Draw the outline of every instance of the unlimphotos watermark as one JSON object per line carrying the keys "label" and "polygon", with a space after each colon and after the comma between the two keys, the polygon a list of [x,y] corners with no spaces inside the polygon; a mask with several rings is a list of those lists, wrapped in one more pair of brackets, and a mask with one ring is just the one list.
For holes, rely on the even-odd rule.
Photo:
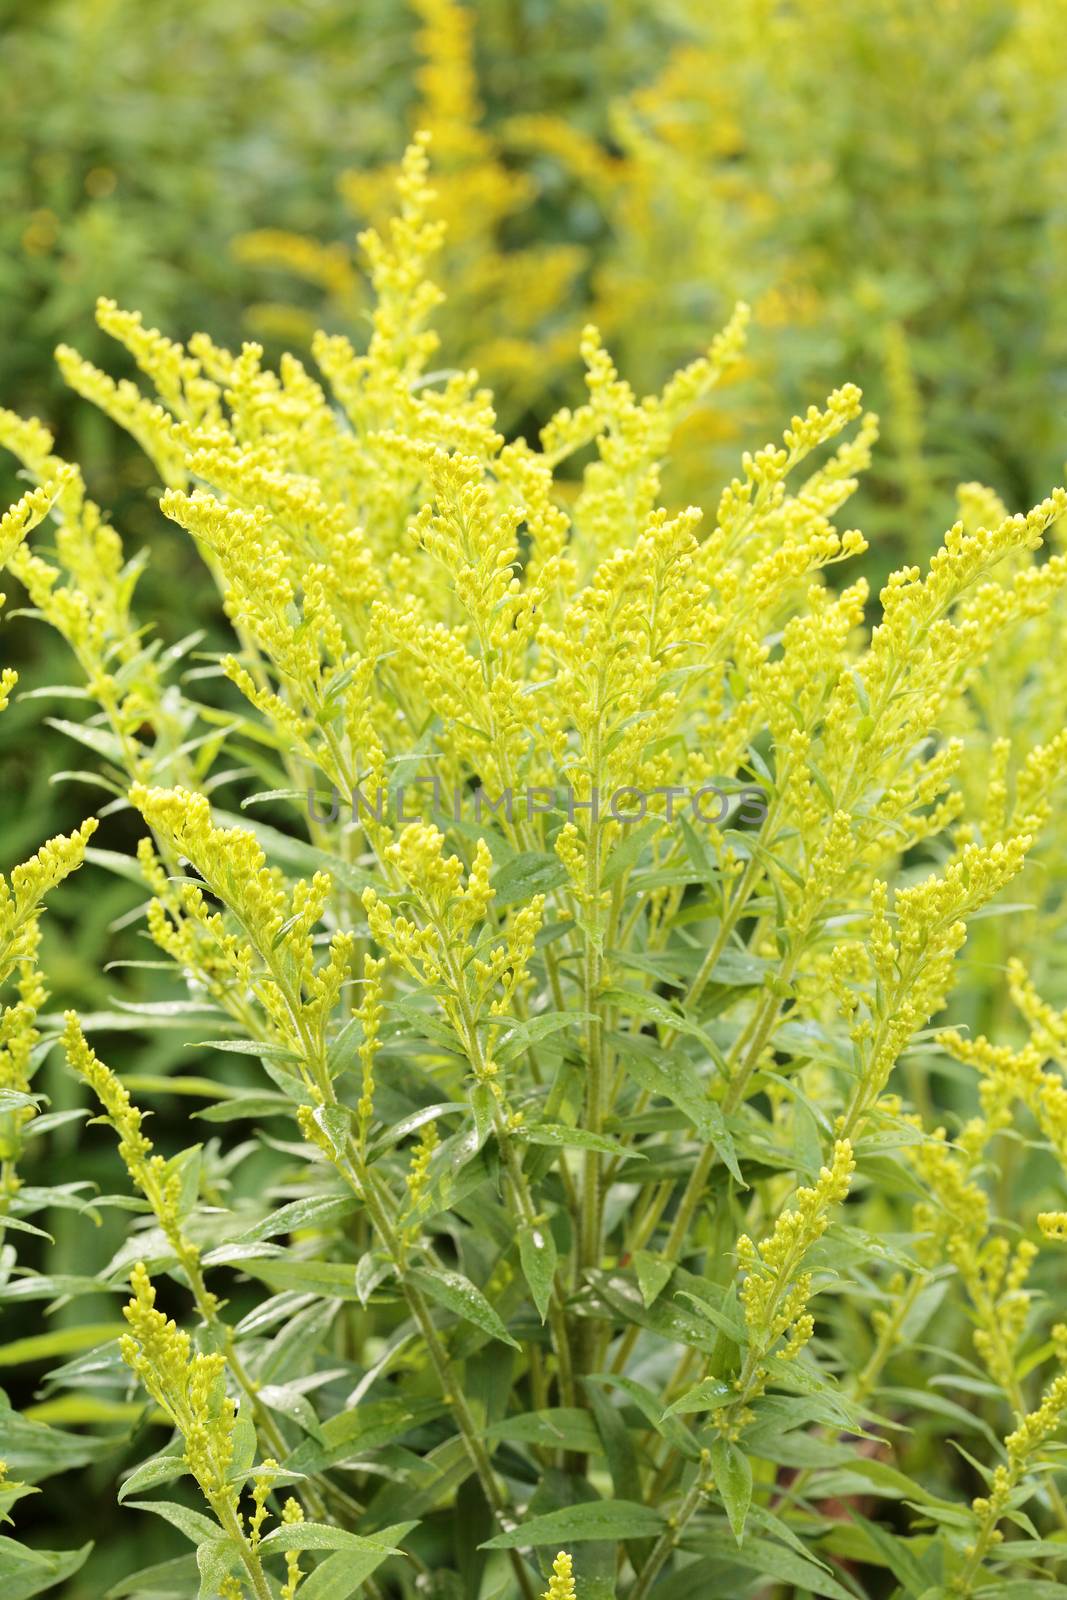
{"label": "unlimphotos watermark", "polygon": [[[674,825],[683,815],[703,825],[720,826],[728,820],[750,827],[759,826],[768,810],[766,792],[756,784],[722,786],[710,783],[697,788],[670,785],[648,788],[625,786],[606,793],[594,787],[580,795],[571,785],[507,787],[493,793],[483,787],[447,789],[438,777],[419,777],[394,787],[376,786],[372,795],[357,787],[343,808],[355,824],[367,819],[403,825],[426,820],[451,822],[528,819],[538,815],[564,814],[572,824],[580,812],[594,822],[609,820],[626,826],[641,823],[651,816]],[[336,823],[342,816],[342,795],[335,785],[330,792],[328,809],[323,809],[324,795],[309,788],[306,801],[311,819],[319,824]]]}

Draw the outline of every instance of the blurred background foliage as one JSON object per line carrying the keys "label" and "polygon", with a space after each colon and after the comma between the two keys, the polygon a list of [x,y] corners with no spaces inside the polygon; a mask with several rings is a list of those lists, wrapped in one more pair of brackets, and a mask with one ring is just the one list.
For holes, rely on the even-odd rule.
{"label": "blurred background foliage", "polygon": [[[560,404],[581,399],[580,328],[598,321],[624,374],[645,393],[704,347],[740,297],[754,307],[750,354],[735,381],[683,427],[667,492],[710,508],[739,454],[779,435],[790,413],[851,378],[883,418],[875,465],[853,506],[872,540],[871,577],[930,552],[953,515],[958,480],[987,482],[1013,510],[1030,505],[1061,477],[1067,445],[1067,184],[1066,0],[528,0],[286,0],[0,0],[5,84],[0,113],[0,404],[44,418],[128,543],[153,551],[140,605],[170,640],[218,620],[192,546],[154,511],[152,468],[97,411],[63,389],[51,353],[61,339],[118,373],[91,316],[96,295],[107,294],[179,338],[201,328],[223,343],[304,350],[316,325],[360,335],[366,308],[356,234],[386,211],[398,153],[416,126],[432,130],[436,188],[450,237],[444,260],[441,365],[474,364],[498,393],[507,430],[530,433]],[[179,1026],[147,1034],[116,1002],[165,999],[150,970],[104,967],[145,954],[128,922],[137,891],[88,864],[55,899],[43,926],[52,1004],[97,1011],[99,1048],[141,1083],[163,1148],[196,1103],[160,1086],[166,1073],[203,1071]],[[21,695],[0,720],[0,815],[5,869],[99,804],[82,783],[52,783],[78,750],[44,720],[78,708],[24,693],[71,678],[60,644],[16,614],[20,599],[9,595],[0,661],[19,667]],[[128,1522],[104,1491],[98,1504],[62,1505],[63,1481],[23,1511],[22,1533],[62,1516],[67,1545],[97,1534],[93,1563],[63,1591],[75,1600],[96,1600],[118,1574],[167,1551],[130,1552]],[[107,1141],[68,1124],[60,1152],[73,1177],[104,1178]],[[53,1220],[52,1271],[69,1270],[81,1221],[70,1212]],[[138,829],[122,814],[106,819],[100,843],[130,850]],[[42,1085],[60,1109],[77,1095],[53,1057]],[[4,1316],[4,1344],[34,1330],[33,1308]],[[106,1213],[100,1260],[120,1244],[123,1213]],[[996,967],[1003,955],[991,930],[980,959]],[[17,479],[0,461],[0,495],[13,499]]]}
{"label": "blurred background foliage", "polygon": [[11,0],[3,7],[5,84],[0,172],[0,394],[8,405],[45,414],[64,446],[105,478],[112,504],[146,479],[107,425],[63,393],[50,353],[63,337],[100,356],[91,305],[104,292],[180,337],[198,327],[229,343],[254,336],[271,352],[305,344],[315,325],[359,331],[365,307],[355,234],[387,206],[395,159],[415,126],[431,128],[441,211],[449,230],[442,360],[476,365],[502,398],[504,424],[527,432],[578,388],[577,333],[596,319],[635,386],[648,391],[702,347],[739,297],[756,310],[749,372],[723,407],[689,425],[682,490],[707,498],[738,451],[772,438],[786,412],[851,377],[884,417],[882,457],[865,506],[888,541],[929,549],[961,477],[987,480],[1011,506],[1034,500],[1062,467],[1065,428],[1064,145],[1067,93],[1061,69],[1065,0],[730,0],[725,3],[550,0],[367,0],[355,7],[332,0],[152,0]]}

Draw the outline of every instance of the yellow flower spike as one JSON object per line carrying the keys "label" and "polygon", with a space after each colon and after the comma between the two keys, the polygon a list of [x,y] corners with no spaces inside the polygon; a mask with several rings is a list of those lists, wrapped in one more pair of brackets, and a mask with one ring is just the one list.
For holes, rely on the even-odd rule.
{"label": "yellow flower spike", "polygon": [[737,1242],[737,1259],[744,1276],[739,1295],[751,1342],[737,1387],[739,1397],[735,1405],[744,1408],[763,1389],[768,1362],[780,1340],[784,1342],[777,1351],[778,1360],[791,1361],[811,1338],[815,1323],[805,1308],[813,1290],[812,1274],[802,1266],[808,1252],[826,1232],[834,1209],[847,1197],[855,1162],[849,1140],[836,1141],[829,1166],[822,1167],[815,1185],[797,1189],[792,1207],[781,1213],[772,1232],[756,1246],[745,1234]]}
{"label": "yellow flower spike", "polygon": [[[27,929],[23,954],[17,965],[17,1001],[0,1009],[0,1088],[26,1095],[31,1093],[36,1050],[41,1036],[36,1026],[38,1015],[48,995],[36,965],[40,933],[38,922],[35,918]],[[0,1128],[0,1203],[16,1194],[21,1186],[16,1164],[22,1150],[22,1133],[36,1115],[35,1106],[25,1105],[8,1112]]]}
{"label": "yellow flower spike", "polygon": [[8,880],[0,873],[0,982],[5,981],[18,962],[33,954],[36,948],[36,933],[34,922],[44,897],[82,864],[88,843],[97,827],[97,820],[91,817],[69,836],[59,835],[50,840],[30,859],[13,869]]}
{"label": "yellow flower spike", "polygon": [[119,1137],[118,1151],[134,1185],[144,1195],[191,1286],[201,1314],[210,1321],[217,1310],[217,1298],[206,1289],[201,1271],[199,1250],[183,1230],[180,1208],[180,1183],[175,1175],[168,1177],[164,1158],[153,1153],[153,1144],[142,1131],[143,1114],[133,1102],[121,1081],[99,1058],[87,1042],[75,1012],[67,1010],[62,1041],[70,1069],[90,1087],[104,1109],[104,1118]]}
{"label": "yellow flower spike", "polygon": [[[325,244],[307,236],[276,228],[262,228],[241,233],[234,241],[232,248],[235,260],[251,267],[280,267],[305,281],[322,287],[329,295],[342,304],[355,304],[359,302],[361,285],[349,249],[339,241]],[[257,308],[257,317],[262,314],[262,308]]]}
{"label": "yellow flower spike", "polygon": [[1029,1026],[1033,1044],[1046,1055],[1061,1061],[1067,1061],[1067,1014],[1058,1011],[1042,999],[1020,960],[1013,958],[1008,965],[1009,990],[1013,1002]]}
{"label": "yellow flower spike", "polygon": [[[1008,1464],[995,1467],[989,1493],[976,1498],[970,1506],[976,1522],[975,1537],[965,1553],[967,1558],[956,1584],[958,1592],[969,1593],[971,1580],[979,1569],[987,1552],[1002,1541],[997,1525],[1010,1508],[1015,1491],[1043,1446],[1067,1425],[1067,1371],[1060,1370],[1048,1384],[1037,1407],[1020,1418],[1018,1427],[1003,1441]],[[1055,1343],[1062,1349],[1063,1329],[1057,1328]]]}
{"label": "yellow flower spike", "polygon": [[233,885],[238,895],[241,918],[262,937],[272,939],[282,924],[287,907],[279,874],[267,867],[265,855],[250,831],[238,828],[223,830],[214,827],[207,797],[181,788],[169,790],[137,784],[130,789],[130,798],[148,822],[192,862],[207,883]]}
{"label": "yellow flower spike", "polygon": [[[182,788],[167,790],[133,785],[129,798],[168,847],[191,863],[211,893],[227,908],[227,914],[207,912],[199,886],[185,883],[178,910],[165,899],[150,915],[150,926],[156,941],[173,953],[190,952],[198,969],[205,958],[218,995],[248,1025],[250,1005],[263,1008],[262,1025],[270,1038],[290,1049],[309,1088],[321,1099],[328,1096],[327,1025],[347,979],[355,942],[353,934],[341,930],[332,936],[325,961],[316,961],[316,932],[332,882],[324,873],[288,887],[280,870],[270,866],[253,833],[242,828],[219,829],[213,824],[208,798]],[[238,925],[236,935],[228,924],[230,916]]]}
{"label": "yellow flower spike", "polygon": [[116,381],[68,346],[60,344],[55,351],[57,364],[66,383],[80,395],[95,405],[134,438],[152,461],[165,483],[175,485],[186,481],[183,453],[173,437],[174,418],[163,406],[145,397],[135,383],[125,379]]}
{"label": "yellow flower spike", "polygon": [[262,1464],[262,1470],[253,1478],[252,1495],[255,1509],[248,1521],[248,1536],[254,1550],[260,1543],[262,1526],[268,1515],[267,1500],[273,1487],[273,1474],[278,1470],[278,1462],[272,1458],[266,1458]]}
{"label": "yellow flower spike", "polygon": [[979,482],[969,481],[958,485],[956,492],[959,519],[968,533],[973,533],[984,527],[994,526],[1007,520],[1009,513],[1002,499],[994,490]]}
{"label": "yellow flower spike", "polygon": [[57,460],[53,455],[54,439],[52,434],[37,418],[23,418],[8,409],[0,407],[0,444],[17,456],[27,470],[40,481],[47,479]]}
{"label": "yellow flower spike", "polygon": [[545,896],[537,894],[513,916],[506,926],[506,942],[494,949],[488,962],[475,964],[478,975],[487,993],[499,984],[499,992],[494,993],[488,1010],[491,1016],[509,1015],[515,997],[529,980],[528,966],[544,916]]}
{"label": "yellow flower spike", "polygon": [[456,920],[457,926],[462,927],[467,934],[484,921],[494,892],[488,879],[493,865],[492,856],[488,846],[483,838],[479,838],[476,845],[474,862],[468,877],[467,888],[462,892],[461,903]]}
{"label": "yellow flower spike", "polygon": [[577,1592],[573,1576],[573,1565],[571,1556],[565,1552],[559,1552],[553,1562],[552,1577],[542,1600],[577,1600]]}
{"label": "yellow flower spike", "polygon": [[439,1137],[435,1122],[431,1120],[423,1125],[404,1180],[408,1193],[408,1210],[414,1219],[402,1231],[403,1243],[409,1247],[419,1238],[421,1227],[417,1214],[429,1186],[429,1170],[433,1157],[439,1146]]}
{"label": "yellow flower spike", "polygon": [[123,1360],[135,1371],[150,1395],[162,1407],[184,1438],[186,1463],[209,1501],[235,1508],[238,1491],[226,1481],[233,1453],[233,1431],[236,1418],[235,1404],[226,1396],[223,1383],[224,1361],[222,1354],[193,1354],[189,1336],[155,1308],[155,1291],[142,1263],[134,1268],[130,1279],[134,1297],[123,1312],[131,1331],[119,1340]]}
{"label": "yellow flower spike", "polygon": [[49,482],[26,492],[0,519],[0,565],[7,565],[15,551],[30,531],[41,523],[51,510],[59,495],[60,485],[55,482]]}
{"label": "yellow flower spike", "polygon": [[[281,1591],[281,1600],[295,1600],[302,1574],[299,1551],[286,1551],[287,1580]],[[288,1497],[283,1507],[281,1520],[284,1526],[295,1526],[304,1520],[303,1508],[294,1498]]]}
{"label": "yellow flower spike", "polygon": [[355,1012],[361,1023],[362,1035],[359,1052],[362,1069],[361,1095],[357,1106],[360,1145],[364,1150],[373,1116],[373,1105],[375,1088],[374,1065],[379,1046],[379,1035],[382,1013],[382,989],[381,976],[387,964],[385,960],[366,955],[363,968],[364,986],[360,1003]]}
{"label": "yellow flower spike", "polygon": [[444,224],[427,218],[434,193],[428,182],[428,134],[420,132],[404,154],[397,186],[402,211],[391,224],[387,241],[373,228],[361,233],[359,241],[367,261],[376,298],[369,349],[365,357],[358,357],[345,337],[317,335],[313,347],[316,359],[355,426],[361,426],[369,406],[379,408],[387,398],[397,399],[401,382],[407,387],[418,377],[437,345],[437,335],[425,328],[425,322],[441,299],[440,291],[425,276],[426,267],[441,245]]}
{"label": "yellow flower spike", "polygon": [[153,1148],[152,1143],[142,1132],[143,1113],[132,1102],[127,1091],[115,1074],[101,1062],[86,1040],[75,1011],[64,1013],[65,1027],[62,1039],[68,1064],[78,1077],[87,1083],[103,1106],[107,1120],[119,1137],[119,1153],[134,1183],[144,1192],[155,1186],[155,1180],[146,1162]]}
{"label": "yellow flower spike", "polygon": [[220,389],[202,376],[200,362],[194,357],[187,355],[182,346],[167,338],[155,329],[145,329],[140,313],[121,310],[113,300],[101,297],[96,303],[96,320],[101,329],[124,345],[174,416],[196,421],[217,416]]}

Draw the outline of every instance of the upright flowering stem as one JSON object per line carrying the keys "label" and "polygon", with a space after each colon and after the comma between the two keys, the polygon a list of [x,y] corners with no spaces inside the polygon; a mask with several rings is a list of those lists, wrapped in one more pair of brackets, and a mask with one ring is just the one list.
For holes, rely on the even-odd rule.
{"label": "upright flowering stem", "polygon": [[708,1460],[706,1452],[697,1469],[694,1480],[681,1504],[657,1539],[629,1594],[628,1600],[645,1600],[663,1567],[669,1559],[703,1500],[712,1492],[714,1486],[707,1472]]}
{"label": "upright flowering stem", "polygon": [[[365,1203],[372,1222],[386,1250],[395,1264],[404,1297],[418,1326],[442,1391],[442,1397],[451,1410],[478,1480],[499,1526],[506,1532],[514,1522],[509,1513],[507,1493],[500,1486],[460,1382],[452,1370],[448,1355],[435,1326],[430,1308],[420,1289],[403,1270],[401,1247],[376,1190],[372,1174],[362,1163],[355,1141],[351,1141],[346,1159],[339,1164],[339,1169]],[[534,1592],[526,1566],[518,1552],[511,1550],[508,1557],[523,1600],[535,1600]]]}

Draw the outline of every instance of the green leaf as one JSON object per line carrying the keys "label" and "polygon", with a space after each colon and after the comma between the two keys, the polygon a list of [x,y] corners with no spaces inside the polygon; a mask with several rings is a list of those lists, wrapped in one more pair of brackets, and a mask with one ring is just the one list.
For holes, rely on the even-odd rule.
{"label": "green leaf", "polygon": [[195,1544],[219,1540],[220,1529],[218,1524],[199,1512],[177,1503],[164,1501],[127,1501],[130,1508],[152,1512],[173,1525]]}
{"label": "green leaf", "polygon": [[625,1014],[638,1016],[675,1032],[688,1034],[707,1044],[708,1040],[704,1030],[661,998],[643,990],[612,989],[604,992],[601,998],[603,1004],[612,1006]]}
{"label": "green leaf", "polygon": [[117,735],[100,727],[73,723],[65,719],[49,717],[45,719],[46,724],[65,734],[79,743],[112,762],[121,769],[124,757],[122,745]]}
{"label": "green leaf", "polygon": [[1,1088],[0,1093],[0,1113],[18,1109],[31,1108],[41,1103],[43,1097],[8,1088]]}
{"label": "green leaf", "polygon": [[392,1547],[397,1546],[417,1526],[417,1522],[406,1522],[383,1528],[372,1540],[366,1541],[367,1547],[359,1550],[346,1549],[328,1557],[300,1586],[300,1600],[349,1600],[363,1582],[389,1555]]}
{"label": "green leaf", "polygon": [[700,1552],[718,1555],[722,1560],[742,1565],[768,1579],[773,1579],[831,1600],[855,1600],[854,1595],[821,1567],[768,1539],[751,1534],[739,1548],[732,1532],[710,1531],[698,1533],[687,1541],[687,1547]]}
{"label": "green leaf", "polygon": [[210,1049],[268,1059],[295,1062],[300,1058],[293,1051],[282,1045],[243,1039],[213,1040],[200,1041],[195,1045],[188,1048]]}
{"label": "green leaf", "polygon": [[716,1378],[706,1378],[690,1389],[666,1409],[665,1415],[674,1415],[708,1411],[713,1412],[726,1406],[736,1397],[733,1388],[728,1384]]}
{"label": "green leaf", "polygon": [[89,1293],[114,1292],[124,1294],[128,1292],[128,1284],[108,1284],[91,1277],[72,1274],[29,1274],[11,1280],[0,1287],[0,1301],[13,1302],[81,1295]]}
{"label": "green leaf", "polygon": [[306,1395],[292,1385],[262,1384],[257,1390],[257,1399],[263,1405],[291,1418],[302,1430],[318,1440],[323,1440],[322,1428],[317,1415]]}
{"label": "green leaf", "polygon": [[0,1216],[0,1234],[4,1229],[9,1228],[13,1231],[25,1233],[46,1239],[50,1243],[55,1244],[54,1237],[45,1231],[23,1220],[10,1216]]}
{"label": "green leaf", "polygon": [[489,1427],[486,1436],[488,1440],[541,1445],[549,1449],[563,1449],[579,1453],[594,1453],[600,1449],[600,1438],[588,1412],[577,1408],[551,1408],[542,1411],[524,1412],[503,1419]]}
{"label": "green leaf", "polygon": [[610,886],[617,878],[630,871],[640,858],[647,845],[664,827],[662,819],[652,818],[637,826],[633,826],[620,843],[609,855],[601,873],[601,882],[606,887]]}
{"label": "green leaf", "polygon": [[[686,1287],[679,1287],[677,1292],[680,1297],[691,1301],[714,1326],[740,1347],[746,1346],[748,1341],[748,1331],[737,1305],[736,1290],[732,1284],[718,1290],[722,1297],[718,1305],[711,1302],[705,1293],[697,1293]],[[697,1280],[706,1292],[714,1287],[701,1280]]]}
{"label": "green leaf", "polygon": [[594,1383],[617,1388],[631,1399],[649,1424],[684,1458],[696,1462],[700,1457],[700,1448],[695,1437],[687,1427],[673,1416],[663,1412],[661,1398],[650,1389],[633,1379],[615,1375],[591,1374],[583,1380],[586,1384]]}
{"label": "green leaf", "polygon": [[581,1128],[549,1123],[540,1123],[527,1126],[520,1126],[515,1132],[515,1137],[530,1143],[544,1146],[574,1148],[598,1151],[607,1154],[624,1154],[633,1159],[643,1159],[638,1152],[631,1151],[622,1141]]}
{"label": "green leaf", "polygon": [[501,907],[528,901],[538,894],[546,894],[567,882],[566,869],[554,852],[527,852],[515,856],[496,871],[491,878],[495,904]]}
{"label": "green leaf", "polygon": [[546,1012],[528,1020],[511,1020],[494,1053],[502,1063],[507,1063],[533,1045],[545,1038],[592,1018],[592,1014],[584,1011]]}
{"label": "green leaf", "polygon": [[318,1105],[313,1112],[313,1119],[325,1135],[335,1157],[341,1159],[345,1155],[351,1131],[351,1113],[347,1108],[339,1104]]}
{"label": "green leaf", "polygon": [[637,1499],[641,1494],[641,1482],[635,1437],[627,1427],[620,1411],[598,1384],[586,1381],[583,1385],[596,1421],[597,1430],[607,1459],[615,1496],[624,1501]]}
{"label": "green leaf", "polygon": [[200,1577],[198,1600],[216,1600],[221,1583],[240,1564],[240,1555],[234,1543],[229,1538],[219,1538],[213,1541],[206,1541],[197,1548],[197,1565]]}
{"label": "green leaf", "polygon": [[193,1118],[214,1123],[227,1123],[240,1120],[258,1121],[273,1117],[294,1117],[295,1103],[285,1095],[262,1093],[258,1094],[243,1094],[238,1098],[223,1101],[192,1113]]}
{"label": "green leaf", "polygon": [[247,1398],[242,1398],[232,1434],[232,1455],[227,1476],[229,1481],[239,1485],[245,1481],[255,1460],[258,1444],[252,1406]]}
{"label": "green leaf", "polygon": [[669,1281],[674,1271],[674,1265],[661,1256],[655,1255],[645,1250],[636,1250],[633,1256],[633,1263],[645,1306],[651,1306]]}
{"label": "green leaf", "polygon": [[[355,1281],[356,1267],[350,1263],[323,1261],[300,1261],[276,1257],[264,1259],[245,1259],[236,1249],[233,1254],[234,1264],[239,1263],[246,1273],[263,1281],[276,1291],[292,1289],[309,1291],[327,1297],[355,1301],[360,1298]],[[225,1249],[211,1257],[216,1264],[224,1264],[231,1258]]]}
{"label": "green leaf", "polygon": [[720,1435],[711,1444],[711,1467],[717,1491],[724,1504],[730,1525],[739,1546],[743,1541],[745,1524],[752,1496],[753,1477],[751,1464],[744,1452],[734,1443]]}
{"label": "green leaf", "polygon": [[486,1333],[517,1349],[521,1348],[508,1332],[504,1324],[480,1290],[460,1273],[442,1268],[418,1268],[410,1271],[408,1276],[424,1293],[463,1320],[471,1323]]}
{"label": "green leaf", "polygon": [[636,1278],[620,1272],[589,1271],[586,1278],[608,1305],[626,1321],[651,1330],[672,1343],[683,1342],[708,1355],[715,1353],[719,1335],[709,1332],[705,1320],[677,1303],[677,1298],[666,1304],[660,1301],[650,1306],[645,1306]]}
{"label": "green leaf", "polygon": [[700,1137],[713,1146],[741,1188],[746,1188],[739,1166],[733,1140],[727,1128],[721,1107],[711,1099],[694,1063],[679,1051],[665,1050],[650,1040],[644,1042],[637,1036],[612,1034],[612,1039],[623,1056],[627,1070],[644,1089],[667,1099],[685,1114]]}
{"label": "green leaf", "polygon": [[132,1471],[123,1481],[118,1490],[117,1499],[120,1504],[124,1503],[131,1494],[158,1487],[187,1474],[188,1470],[181,1453],[164,1453],[148,1459]]}
{"label": "green leaf", "polygon": [[141,1570],[122,1580],[107,1591],[104,1600],[123,1600],[132,1595],[149,1595],[153,1597],[173,1597],[177,1600],[188,1600],[198,1582],[199,1575],[196,1555],[188,1554]]}
{"label": "green leaf", "polygon": [[169,1076],[159,1074],[132,1073],[124,1075],[122,1080],[125,1087],[135,1093],[151,1095],[173,1095],[185,1097],[195,1097],[226,1102],[238,1097],[240,1091],[233,1087],[210,1079],[185,1074]]}
{"label": "green leaf", "polygon": [[0,1537],[0,1583],[5,1600],[28,1600],[47,1591],[79,1571],[93,1547],[91,1541],[77,1550],[59,1552],[30,1549],[7,1537]]}
{"label": "green leaf", "polygon": [[550,1227],[546,1224],[523,1226],[519,1229],[518,1238],[520,1259],[524,1275],[533,1295],[542,1323],[545,1321],[552,1293],[557,1261],[556,1245]]}
{"label": "green leaf", "polygon": [[85,860],[135,884],[143,890],[146,888],[146,881],[136,856],[88,845],[85,850]]}
{"label": "green leaf", "polygon": [[100,1345],[114,1339],[127,1330],[125,1323],[87,1323],[77,1326],[59,1328],[47,1333],[32,1335],[12,1341],[0,1348],[0,1366],[24,1365],[71,1354]]}
{"label": "green leaf", "polygon": [[313,1226],[321,1228],[325,1223],[336,1221],[358,1209],[359,1203],[353,1196],[317,1195],[294,1201],[280,1208],[235,1237],[233,1243],[253,1242]]}
{"label": "green leaf", "polygon": [[441,1102],[420,1107],[417,1111],[390,1124],[375,1142],[375,1150],[383,1149],[400,1142],[421,1128],[427,1123],[451,1115],[465,1114],[469,1108],[465,1102]]}
{"label": "green leaf", "polygon": [[67,1432],[15,1411],[0,1396],[0,1442],[10,1478],[36,1484],[53,1475],[82,1467],[112,1452],[115,1444],[111,1439]]}
{"label": "green leaf", "polygon": [[311,1439],[303,1440],[285,1461],[286,1469],[305,1474],[319,1473],[344,1460],[361,1457],[401,1438],[415,1428],[434,1421],[446,1412],[447,1408],[440,1399],[413,1395],[404,1400],[366,1401],[329,1419],[322,1426],[326,1447]]}
{"label": "green leaf", "polygon": [[375,1288],[392,1276],[396,1269],[392,1259],[383,1251],[367,1251],[357,1263],[355,1281],[357,1297],[363,1306],[367,1305]]}
{"label": "green leaf", "polygon": [[364,1551],[378,1554],[383,1560],[386,1555],[399,1553],[394,1545],[380,1535],[371,1538],[361,1537],[342,1528],[315,1522],[300,1522],[278,1526],[261,1541],[260,1549],[263,1554],[293,1550],[325,1550]]}
{"label": "green leaf", "polygon": [[929,1586],[929,1580],[908,1542],[881,1525],[864,1517],[854,1506],[850,1506],[849,1514],[851,1521],[863,1530],[875,1551],[913,1600],[917,1600]]}
{"label": "green leaf", "polygon": [[481,1547],[491,1549],[518,1549],[548,1545],[564,1546],[569,1542],[634,1539],[663,1532],[663,1519],[660,1513],[638,1503],[626,1501],[591,1501],[535,1517],[519,1527],[496,1536]]}

